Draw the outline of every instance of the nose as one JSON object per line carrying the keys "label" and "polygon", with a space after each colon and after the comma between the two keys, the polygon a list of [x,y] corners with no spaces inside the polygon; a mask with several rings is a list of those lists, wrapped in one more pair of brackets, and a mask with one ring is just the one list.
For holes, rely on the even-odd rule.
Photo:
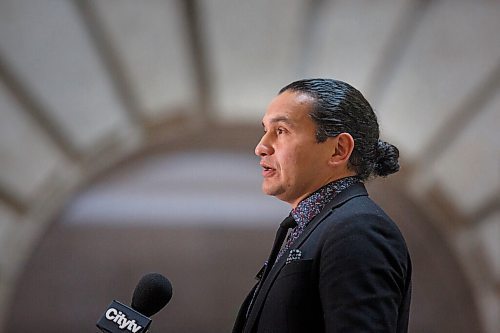
{"label": "nose", "polygon": [[255,153],[256,155],[261,157],[266,156],[273,154],[274,151],[272,147],[266,138],[266,134],[264,134],[264,135],[259,142],[255,148]]}

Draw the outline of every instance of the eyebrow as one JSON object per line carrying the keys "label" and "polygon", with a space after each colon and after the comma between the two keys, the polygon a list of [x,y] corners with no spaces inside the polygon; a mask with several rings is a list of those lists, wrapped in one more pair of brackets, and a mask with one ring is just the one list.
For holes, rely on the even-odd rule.
{"label": "eyebrow", "polygon": [[[295,125],[294,124],[288,117],[284,116],[280,116],[270,119],[269,123],[275,123],[282,122],[287,124],[291,126]],[[262,121],[262,126],[265,127],[264,123]]]}

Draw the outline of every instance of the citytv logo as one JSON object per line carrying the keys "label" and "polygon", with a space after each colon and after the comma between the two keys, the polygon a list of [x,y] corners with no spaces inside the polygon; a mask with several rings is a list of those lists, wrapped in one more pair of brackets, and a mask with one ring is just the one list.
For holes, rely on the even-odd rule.
{"label": "citytv logo", "polygon": [[105,315],[106,319],[107,319],[117,324],[120,329],[125,329],[134,333],[137,333],[142,327],[138,325],[134,319],[130,320],[127,318],[125,314],[118,310],[114,308],[111,308],[106,311]]}
{"label": "citytv logo", "polygon": [[145,333],[150,325],[152,320],[118,301],[112,301],[99,321],[98,321],[96,326],[103,332],[110,333]]}

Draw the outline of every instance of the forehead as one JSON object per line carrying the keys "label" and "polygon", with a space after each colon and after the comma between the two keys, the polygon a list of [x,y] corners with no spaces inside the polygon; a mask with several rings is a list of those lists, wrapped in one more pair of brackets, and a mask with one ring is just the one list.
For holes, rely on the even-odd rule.
{"label": "forehead", "polygon": [[269,105],[263,119],[263,123],[279,122],[280,121],[294,123],[303,121],[306,118],[310,120],[309,114],[312,108],[314,100],[313,98],[306,94],[298,92],[293,92],[285,91],[273,99]]}

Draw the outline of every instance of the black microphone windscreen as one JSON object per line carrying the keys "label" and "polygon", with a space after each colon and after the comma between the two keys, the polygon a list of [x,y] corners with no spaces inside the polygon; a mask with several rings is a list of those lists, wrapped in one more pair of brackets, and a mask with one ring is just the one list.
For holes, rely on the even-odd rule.
{"label": "black microphone windscreen", "polygon": [[172,296],[172,286],[169,280],[159,273],[150,273],[143,276],[138,283],[134,291],[131,305],[133,309],[149,317],[150,317],[162,309],[170,300]]}

